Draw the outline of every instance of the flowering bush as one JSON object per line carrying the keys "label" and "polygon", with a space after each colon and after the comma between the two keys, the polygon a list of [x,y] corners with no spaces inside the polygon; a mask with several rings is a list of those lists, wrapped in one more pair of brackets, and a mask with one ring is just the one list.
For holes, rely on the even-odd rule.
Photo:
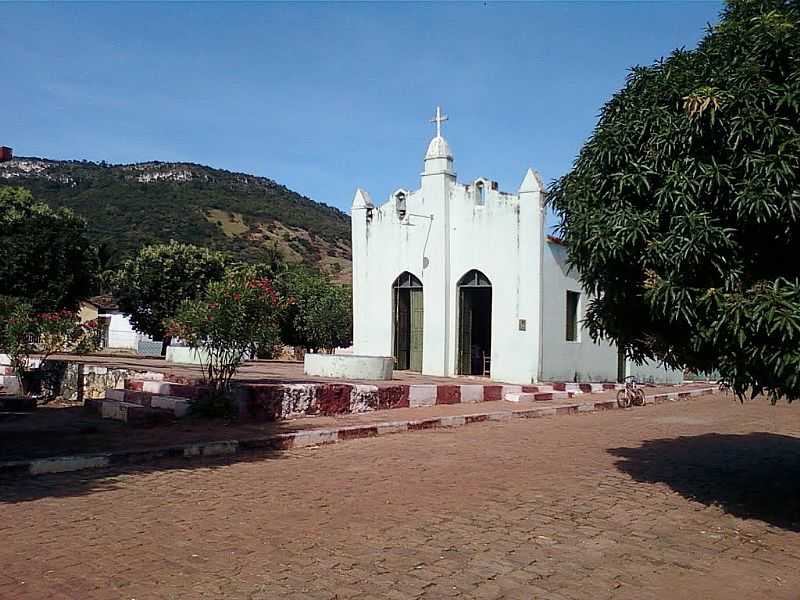
{"label": "flowering bush", "polygon": [[[65,309],[52,312],[34,312],[30,304],[19,301],[6,301],[0,314],[0,347],[9,357],[11,366],[25,392],[38,391],[30,387],[31,380],[38,380],[37,375],[43,371],[42,367],[52,354],[63,352],[86,353],[96,349],[99,341],[97,323],[93,321],[81,324],[76,312]],[[34,370],[33,365],[34,356],[39,359],[39,367]]]}
{"label": "flowering bush", "polygon": [[168,323],[168,334],[182,339],[201,350],[200,357],[204,380],[213,390],[213,400],[224,404],[230,381],[255,344],[272,342],[277,336],[275,318],[280,300],[269,279],[257,276],[256,270],[245,268],[227,274],[222,281],[210,283],[200,299],[184,301],[179,308],[176,317]]}

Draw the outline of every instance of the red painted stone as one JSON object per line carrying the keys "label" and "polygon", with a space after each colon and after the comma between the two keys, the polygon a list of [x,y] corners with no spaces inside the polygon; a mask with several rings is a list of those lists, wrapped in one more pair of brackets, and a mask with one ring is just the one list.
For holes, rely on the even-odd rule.
{"label": "red painted stone", "polygon": [[520,390],[524,393],[535,393],[539,391],[539,390],[538,386],[530,385],[522,385]]}
{"label": "red painted stone", "polygon": [[391,385],[389,386],[382,386],[378,388],[378,409],[406,408],[409,407],[409,385]]}
{"label": "red painted stone", "polygon": [[127,390],[125,394],[125,401],[132,403],[137,404],[144,407],[151,407],[152,393],[148,392],[139,391]]}
{"label": "red painted stone", "polygon": [[557,383],[552,383],[552,388],[556,391],[566,391],[566,384],[562,382],[555,382]]}
{"label": "red painted stone", "polygon": [[591,384],[585,383],[581,383],[580,385],[579,383],[579,388],[582,392],[586,393],[590,393],[592,392],[592,388]]}
{"label": "red painted stone", "polygon": [[126,390],[143,391],[143,381],[139,380],[134,380],[128,379],[124,381],[124,386]]}
{"label": "red painted stone", "polygon": [[456,385],[438,385],[437,390],[436,405],[451,404],[456,404],[461,402],[460,394],[460,386]]}
{"label": "red painted stone", "polygon": [[503,400],[503,396],[502,391],[503,387],[499,385],[483,385],[484,395],[484,401],[498,401]]}
{"label": "red painted stone", "polygon": [[378,434],[378,429],[376,424],[371,426],[354,427],[341,429],[337,432],[337,436],[338,440],[343,441],[353,439],[375,436]]}
{"label": "red painted stone", "polygon": [[182,375],[177,375],[173,373],[166,373],[163,380],[165,382],[180,384],[185,385],[202,385],[203,382],[201,378],[194,377]]}
{"label": "red painted stone", "polygon": [[238,445],[240,450],[247,451],[268,451],[287,450],[293,448],[294,439],[294,435],[287,435],[286,434],[260,438],[252,438],[239,440]]}
{"label": "red painted stone", "polygon": [[411,431],[434,428],[441,425],[441,420],[438,418],[432,418],[419,421],[413,421],[408,423],[408,430]]}
{"label": "red painted stone", "polygon": [[548,401],[553,399],[553,393],[547,392],[542,392],[540,393],[535,393],[534,396],[534,400],[537,401]]}
{"label": "red painted stone", "polygon": [[172,383],[170,383],[169,386],[168,395],[179,397],[191,400],[195,400],[205,398],[210,392],[209,386]]}
{"label": "red painted stone", "polygon": [[[465,424],[487,421],[489,416],[485,414],[478,414],[476,415],[465,415]],[[485,386],[488,387],[495,387],[493,386]]]}
{"label": "red painted stone", "polygon": [[616,384],[612,383],[603,383],[602,386],[604,390],[611,390],[616,389]]}
{"label": "red painted stone", "polygon": [[251,419],[258,421],[276,421],[281,413],[282,404],[284,393],[281,385],[270,384],[244,385],[240,391],[240,417]]}
{"label": "red painted stone", "polygon": [[320,414],[325,415],[332,415],[348,413],[350,409],[350,401],[352,386],[345,384],[321,384],[317,386],[317,402]]}

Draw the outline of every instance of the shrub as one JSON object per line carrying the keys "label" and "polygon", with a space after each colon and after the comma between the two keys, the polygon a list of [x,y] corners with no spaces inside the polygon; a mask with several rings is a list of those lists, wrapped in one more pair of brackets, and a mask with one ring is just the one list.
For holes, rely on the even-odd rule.
{"label": "shrub", "polygon": [[244,268],[228,273],[223,280],[210,283],[202,296],[194,300],[186,300],[181,304],[175,317],[169,324],[168,333],[184,340],[201,351],[201,366],[204,382],[212,387],[211,409],[229,410],[228,397],[231,379],[256,344],[272,344],[277,336],[275,317],[279,302],[278,296],[268,278],[260,277],[254,268]]}
{"label": "shrub", "polygon": [[[4,309],[0,315],[0,346],[9,357],[11,366],[25,393],[38,393],[40,380],[47,369],[46,362],[51,355],[63,352],[86,353],[96,349],[99,341],[96,321],[81,323],[77,313],[64,309],[59,311],[39,313],[34,311],[29,303],[17,302],[0,302],[0,306]],[[33,368],[33,363],[38,357],[39,363],[38,368]]]}

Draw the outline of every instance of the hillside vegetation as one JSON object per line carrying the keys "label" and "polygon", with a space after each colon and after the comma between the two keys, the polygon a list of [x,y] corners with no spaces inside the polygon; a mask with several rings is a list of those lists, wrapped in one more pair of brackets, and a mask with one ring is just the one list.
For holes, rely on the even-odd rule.
{"label": "hillside vegetation", "polygon": [[116,266],[144,245],[172,239],[226,251],[243,261],[266,260],[277,250],[286,261],[310,264],[345,281],[351,277],[350,218],[338,209],[313,201],[269,179],[190,163],[167,163],[155,162],[121,165],[80,161],[58,161],[36,158],[16,158],[0,165],[0,186],[21,186],[29,189],[37,199],[55,207],[68,207],[87,220],[92,241],[99,247],[104,267]]}

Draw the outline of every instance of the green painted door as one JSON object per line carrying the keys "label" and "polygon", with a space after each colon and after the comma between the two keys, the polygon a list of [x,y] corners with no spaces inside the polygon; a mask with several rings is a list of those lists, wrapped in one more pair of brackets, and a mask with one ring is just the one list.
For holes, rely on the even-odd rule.
{"label": "green painted door", "polygon": [[395,300],[395,348],[396,368],[399,370],[407,370],[409,365],[410,312],[409,293],[409,289],[399,289],[395,291],[396,295]]}
{"label": "green painted door", "polygon": [[459,374],[469,375],[472,374],[471,356],[472,334],[472,297],[468,290],[461,288],[459,291],[459,331],[458,342]]}
{"label": "green painted door", "polygon": [[423,306],[423,289],[410,289],[410,310],[411,314],[410,333],[410,370],[420,372],[422,371],[423,337],[423,319],[424,315]]}

